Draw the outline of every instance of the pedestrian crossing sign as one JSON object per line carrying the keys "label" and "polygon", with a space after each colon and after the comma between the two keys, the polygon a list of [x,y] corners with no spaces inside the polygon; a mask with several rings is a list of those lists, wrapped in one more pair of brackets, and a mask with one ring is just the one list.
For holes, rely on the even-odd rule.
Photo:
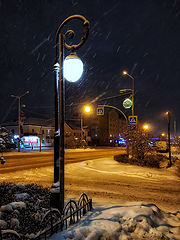
{"label": "pedestrian crossing sign", "polygon": [[104,107],[97,107],[97,115],[104,115]]}
{"label": "pedestrian crossing sign", "polygon": [[129,119],[129,123],[132,124],[137,124],[138,117],[136,116],[129,116],[128,119]]}

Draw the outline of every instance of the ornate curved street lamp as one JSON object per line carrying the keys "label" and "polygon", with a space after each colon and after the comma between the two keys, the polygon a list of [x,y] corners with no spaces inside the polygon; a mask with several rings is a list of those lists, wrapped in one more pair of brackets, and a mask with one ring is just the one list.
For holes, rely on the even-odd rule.
{"label": "ornate curved street lamp", "polygon": [[[75,50],[79,49],[85,42],[88,36],[89,30],[89,23],[86,18],[80,15],[72,15],[63,21],[59,27],[56,34],[56,54],[54,67],[55,75],[55,123],[54,146],[54,183],[57,183],[59,181],[60,192],[56,196],[52,198],[55,202],[52,204],[62,212],[64,205],[64,145],[64,134],[65,112],[65,85],[64,76],[69,82],[74,82],[78,80],[81,76],[83,71],[83,65],[80,59],[76,56]],[[74,35],[74,30],[68,30],[65,34],[61,33],[62,28],[72,20],[80,20],[83,24],[83,35],[79,43],[75,45],[69,45],[65,42],[66,38],[72,39]],[[64,48],[72,53],[64,59]],[[76,72],[78,69],[78,73]]]}

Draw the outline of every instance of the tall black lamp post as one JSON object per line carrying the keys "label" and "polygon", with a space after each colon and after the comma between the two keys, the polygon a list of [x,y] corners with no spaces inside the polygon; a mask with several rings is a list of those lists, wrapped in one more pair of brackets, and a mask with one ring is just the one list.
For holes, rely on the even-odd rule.
{"label": "tall black lamp post", "polygon": [[[54,67],[55,77],[55,123],[54,146],[54,183],[60,183],[55,185],[59,187],[59,190],[52,192],[51,196],[51,206],[58,208],[62,212],[64,205],[64,156],[65,152],[64,139],[64,134],[65,112],[65,83],[64,78],[70,82],[74,82],[78,80],[81,76],[83,71],[83,64],[80,59],[76,56],[75,50],[79,49],[83,45],[86,40],[88,36],[89,30],[89,23],[86,18],[80,15],[72,15],[63,21],[59,27],[56,34],[56,55]],[[65,34],[61,33],[62,28],[72,20],[80,20],[83,24],[83,35],[78,45],[68,45],[65,41],[67,36],[70,40],[74,35],[74,30],[68,30]],[[71,54],[64,59],[64,49],[71,51]]]}

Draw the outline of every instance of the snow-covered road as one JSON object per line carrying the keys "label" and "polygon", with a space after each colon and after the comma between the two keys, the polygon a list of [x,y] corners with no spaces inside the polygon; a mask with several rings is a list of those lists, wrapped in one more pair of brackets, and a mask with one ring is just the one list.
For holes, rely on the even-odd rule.
{"label": "snow-covered road", "polygon": [[[86,192],[88,196],[93,199],[94,204],[100,204],[104,203],[114,205],[121,203],[138,201],[143,202],[150,202],[155,204],[162,209],[168,211],[175,211],[180,210],[180,178],[177,177],[176,172],[176,167],[159,169],[148,168],[125,164],[117,162],[111,157],[107,157],[105,158],[99,158],[92,160],[88,160],[81,162],[69,164],[65,165],[65,195],[66,199],[73,198],[78,198],[82,192]],[[45,186],[51,186],[53,182],[53,167],[44,167],[40,168],[35,168],[22,171],[18,171],[6,174],[1,174],[0,178],[1,181],[21,183],[36,183]],[[88,154],[92,154],[90,150]]]}

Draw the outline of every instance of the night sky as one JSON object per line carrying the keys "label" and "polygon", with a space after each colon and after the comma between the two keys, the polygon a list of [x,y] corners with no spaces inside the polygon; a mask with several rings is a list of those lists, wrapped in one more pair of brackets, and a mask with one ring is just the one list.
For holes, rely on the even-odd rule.
{"label": "night sky", "polygon": [[[91,102],[99,96],[99,99],[119,95],[119,90],[126,88],[131,88],[131,79],[122,76],[122,72],[125,68],[135,79],[135,112],[141,122],[147,122],[151,124],[154,132],[166,131],[167,121],[163,113],[169,109],[172,113],[172,122],[177,119],[177,130],[180,135],[180,96],[179,92],[180,70],[180,0],[93,0],[89,1],[81,0],[0,0],[0,78],[1,82],[0,93],[0,123],[17,119],[17,100],[9,96],[12,94],[21,96],[27,89],[31,93],[22,98],[22,103],[26,105],[24,112],[27,117],[52,118],[54,113],[54,81],[53,66],[55,59],[55,34],[61,23],[69,16],[75,14],[82,14],[90,23],[90,31],[87,42],[76,52],[84,63],[84,73],[81,79],[76,83],[66,83],[66,116],[70,117],[72,112],[79,111],[79,106],[84,102]],[[109,104],[117,107],[124,111],[127,115],[131,115],[131,111],[123,109],[122,103],[126,96],[122,96],[111,100],[95,102],[95,104]],[[70,29],[74,27],[76,36],[72,43],[78,43],[82,35],[82,23],[76,21],[68,25]]]}

